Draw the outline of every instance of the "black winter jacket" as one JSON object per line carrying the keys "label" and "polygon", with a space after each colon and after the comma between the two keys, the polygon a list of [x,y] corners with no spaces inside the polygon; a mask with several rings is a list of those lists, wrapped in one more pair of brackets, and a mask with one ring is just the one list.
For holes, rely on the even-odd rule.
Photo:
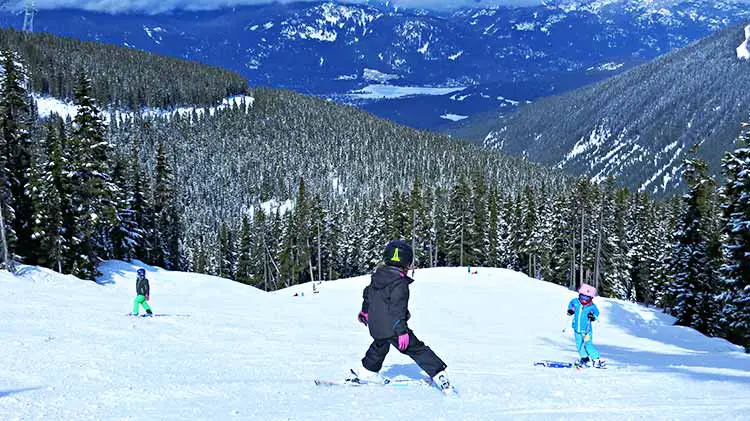
{"label": "black winter jacket", "polygon": [[368,314],[368,325],[371,336],[375,339],[385,339],[400,335],[408,332],[407,320],[411,317],[408,310],[409,286],[413,280],[401,272],[399,268],[388,266],[381,266],[376,269],[371,278],[371,283],[363,290],[363,298],[362,311]]}
{"label": "black winter jacket", "polygon": [[140,276],[137,280],[136,289],[137,295],[149,296],[150,289],[148,280],[146,277],[140,278]]}

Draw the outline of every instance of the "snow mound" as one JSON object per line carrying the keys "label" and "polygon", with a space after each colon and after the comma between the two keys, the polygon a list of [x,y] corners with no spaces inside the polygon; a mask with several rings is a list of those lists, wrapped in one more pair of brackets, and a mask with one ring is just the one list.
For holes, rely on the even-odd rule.
{"label": "snow mound", "polygon": [[[487,420],[545,420],[571,414],[596,414],[599,419],[687,419],[743,419],[750,410],[750,357],[724,340],[707,338],[690,329],[672,326],[674,319],[655,310],[616,300],[596,299],[602,315],[594,325],[594,340],[612,368],[581,371],[533,367],[532,362],[539,359],[573,360],[577,354],[570,333],[561,333],[570,321],[564,310],[575,292],[504,269],[437,268],[416,270],[411,290],[409,327],[448,364],[450,377],[459,390],[459,399],[448,399],[428,387],[378,388],[319,388],[312,383],[315,378],[339,380],[358,363],[371,341],[365,328],[355,321],[368,276],[323,283],[313,293],[311,284],[297,285],[271,293],[216,277],[168,271],[136,262],[109,261],[100,266],[102,274],[97,283],[59,275],[50,270],[24,266],[16,277],[0,270],[0,287],[5,295],[0,330],[4,364],[0,365],[0,413],[4,420],[49,419],[236,419],[250,420],[335,419],[393,420],[394,413],[405,419]],[[135,292],[135,270],[145,268],[151,283],[151,304],[159,318],[128,318]],[[386,360],[382,373],[397,378],[421,378],[423,374],[410,360],[393,349]],[[582,404],[581,393],[593,396]]]}

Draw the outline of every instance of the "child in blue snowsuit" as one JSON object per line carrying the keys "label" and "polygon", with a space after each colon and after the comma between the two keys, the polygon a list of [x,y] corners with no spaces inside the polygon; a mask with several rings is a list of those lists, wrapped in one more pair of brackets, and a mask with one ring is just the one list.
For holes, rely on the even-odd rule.
{"label": "child in blue snowsuit", "polygon": [[568,307],[567,314],[573,316],[572,327],[574,331],[577,349],[581,358],[576,364],[582,366],[592,366],[601,368],[603,363],[600,359],[600,353],[593,343],[592,323],[598,319],[600,312],[593,300],[597,293],[596,288],[583,283],[579,289],[579,297],[571,300]]}

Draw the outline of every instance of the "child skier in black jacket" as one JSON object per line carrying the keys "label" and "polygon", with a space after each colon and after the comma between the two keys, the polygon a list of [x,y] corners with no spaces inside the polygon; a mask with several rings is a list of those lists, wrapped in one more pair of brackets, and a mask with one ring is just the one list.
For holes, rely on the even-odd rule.
{"label": "child skier in black jacket", "polygon": [[364,289],[362,308],[358,316],[359,321],[368,326],[370,334],[374,340],[362,361],[362,368],[352,371],[357,382],[388,382],[379,373],[391,346],[395,346],[399,351],[413,359],[433,380],[440,389],[445,391],[453,390],[445,373],[446,365],[432,350],[417,338],[407,324],[410,314],[408,310],[409,285],[414,281],[406,275],[413,262],[413,249],[404,241],[392,241],[386,245],[384,253],[384,265],[377,268],[372,276],[370,285]]}
{"label": "child skier in black jacket", "polygon": [[133,310],[131,315],[136,316],[138,315],[140,306],[142,305],[146,311],[146,316],[153,316],[152,310],[148,302],[150,298],[150,287],[149,282],[145,275],[147,274],[143,268],[138,268],[137,273],[136,290],[137,296],[133,304]]}

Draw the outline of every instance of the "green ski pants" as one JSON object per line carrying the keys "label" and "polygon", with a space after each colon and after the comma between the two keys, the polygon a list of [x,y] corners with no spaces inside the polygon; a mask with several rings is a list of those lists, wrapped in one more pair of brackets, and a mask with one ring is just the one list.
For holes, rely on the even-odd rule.
{"label": "green ski pants", "polygon": [[137,315],[138,315],[139,311],[139,307],[141,304],[146,311],[150,311],[152,309],[151,308],[148,303],[145,296],[141,295],[138,295],[135,299],[134,301],[132,314]]}

